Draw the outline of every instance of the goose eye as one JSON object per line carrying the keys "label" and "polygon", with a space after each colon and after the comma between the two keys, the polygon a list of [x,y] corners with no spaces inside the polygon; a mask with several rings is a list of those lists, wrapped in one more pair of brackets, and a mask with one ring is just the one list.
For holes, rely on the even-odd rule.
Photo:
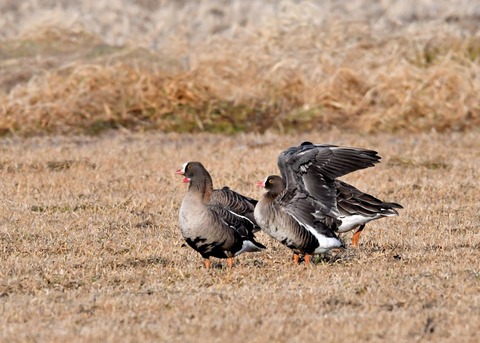
{"label": "goose eye", "polygon": [[190,169],[191,165],[189,165],[191,164],[187,165],[186,169]]}
{"label": "goose eye", "polygon": [[271,179],[268,181],[271,185],[273,182],[273,180]]}

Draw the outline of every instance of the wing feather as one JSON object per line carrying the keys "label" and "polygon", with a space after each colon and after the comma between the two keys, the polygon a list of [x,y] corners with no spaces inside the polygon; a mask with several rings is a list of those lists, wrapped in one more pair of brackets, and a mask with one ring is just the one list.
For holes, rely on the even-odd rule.
{"label": "wing feather", "polygon": [[380,159],[376,151],[361,148],[343,147],[325,144],[321,145],[316,145],[309,142],[304,142],[300,146],[292,147],[284,151],[279,155],[277,163],[282,176],[286,183],[286,188],[293,193],[302,193],[306,194],[313,206],[316,212],[322,212],[334,216],[338,215],[337,200],[337,191],[335,187],[335,178],[339,177],[354,171],[374,166]]}
{"label": "wing feather", "polygon": [[244,217],[251,221],[255,227],[254,232],[259,231],[260,229],[257,224],[254,218],[254,211],[257,200],[245,196],[239,193],[232,190],[228,187],[224,187],[221,189],[215,189],[212,193],[209,203],[212,204],[217,204],[223,206],[228,210],[239,216]]}
{"label": "wing feather", "polygon": [[247,239],[251,239],[254,237],[253,234],[256,225],[246,217],[240,216],[233,212],[220,205],[207,205],[220,221],[232,229],[240,235],[240,237]]}

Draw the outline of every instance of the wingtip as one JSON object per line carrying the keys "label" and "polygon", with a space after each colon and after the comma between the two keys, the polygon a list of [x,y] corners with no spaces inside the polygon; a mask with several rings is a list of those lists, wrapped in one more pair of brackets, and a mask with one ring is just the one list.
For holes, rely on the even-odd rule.
{"label": "wingtip", "polygon": [[266,249],[266,247],[262,244],[258,242],[253,239],[247,239],[242,242],[242,247],[237,253],[236,251],[235,256],[239,255],[246,252],[259,252]]}

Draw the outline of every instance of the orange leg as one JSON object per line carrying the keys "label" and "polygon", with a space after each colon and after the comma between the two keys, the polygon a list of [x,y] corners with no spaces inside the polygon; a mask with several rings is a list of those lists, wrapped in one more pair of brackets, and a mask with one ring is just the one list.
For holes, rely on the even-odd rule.
{"label": "orange leg", "polygon": [[211,262],[209,258],[205,258],[204,260],[204,264],[207,270],[210,269],[211,265]]}
{"label": "orange leg", "polygon": [[227,264],[230,270],[231,268],[232,270],[233,264],[233,257],[228,257],[227,260]]}
{"label": "orange leg", "polygon": [[362,232],[365,227],[365,225],[361,225],[357,230],[352,237],[352,246],[353,246],[357,247],[361,232]]}
{"label": "orange leg", "polygon": [[299,254],[295,253],[294,252],[293,259],[295,264],[298,265],[299,263]]}
{"label": "orange leg", "polygon": [[311,258],[312,255],[309,254],[305,254],[304,258],[305,264],[307,267],[310,264]]}

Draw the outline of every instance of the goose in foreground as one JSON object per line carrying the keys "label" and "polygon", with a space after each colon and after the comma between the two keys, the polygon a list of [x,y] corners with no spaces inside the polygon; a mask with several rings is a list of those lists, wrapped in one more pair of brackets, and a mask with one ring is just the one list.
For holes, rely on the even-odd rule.
{"label": "goose in foreground", "polygon": [[341,224],[336,203],[336,197],[335,178],[357,170],[374,166],[380,159],[376,151],[358,148],[342,147],[331,145],[315,145],[306,141],[299,146],[290,148],[281,153],[278,158],[278,165],[282,176],[271,176],[259,184],[268,190],[256,205],[254,214],[257,222],[263,231],[293,250],[295,263],[298,263],[300,253],[304,254],[306,264],[310,263],[310,255],[323,253],[335,248],[344,247],[335,232]]}
{"label": "goose in foreground", "polygon": [[[227,258],[228,265],[231,269],[233,262],[233,257],[245,252],[255,252],[266,248],[255,240],[253,233],[258,228],[254,222],[250,220],[243,210],[249,207],[248,203],[255,200],[243,196],[229,189],[214,190],[211,176],[200,162],[187,162],[175,173],[184,175],[183,182],[189,183],[188,191],[182,202],[179,212],[179,223],[182,234],[188,245],[202,255],[206,269],[210,268],[210,257]],[[244,214],[234,213],[236,208]]]}

